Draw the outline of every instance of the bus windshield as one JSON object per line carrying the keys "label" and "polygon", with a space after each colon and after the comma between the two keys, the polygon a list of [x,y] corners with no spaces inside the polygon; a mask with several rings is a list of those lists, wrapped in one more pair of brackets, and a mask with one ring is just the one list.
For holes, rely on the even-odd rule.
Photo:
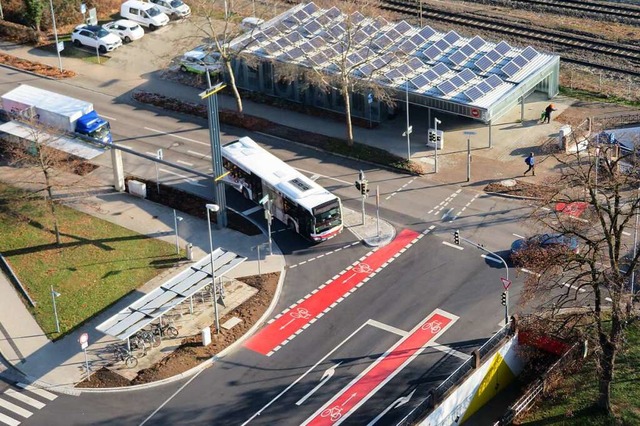
{"label": "bus windshield", "polygon": [[341,224],[340,206],[338,200],[334,200],[313,209],[313,213],[315,222],[315,226],[316,234],[332,228]]}

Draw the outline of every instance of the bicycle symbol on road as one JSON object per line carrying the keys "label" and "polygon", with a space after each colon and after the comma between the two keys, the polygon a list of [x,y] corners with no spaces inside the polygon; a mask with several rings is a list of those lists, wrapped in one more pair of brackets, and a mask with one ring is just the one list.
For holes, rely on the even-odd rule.
{"label": "bicycle symbol on road", "polygon": [[290,311],[289,314],[292,318],[297,319],[307,319],[311,317],[311,315],[307,309],[298,307],[294,310]]}
{"label": "bicycle symbol on road", "polygon": [[354,266],[352,270],[357,273],[371,273],[372,271],[372,269],[368,264],[364,263],[359,263],[358,265]]}
{"label": "bicycle symbol on road", "polygon": [[423,330],[429,330],[434,334],[438,333],[442,328],[442,324],[440,321],[434,320],[433,321],[425,323],[421,328]]}
{"label": "bicycle symbol on road", "polygon": [[339,406],[333,406],[335,407],[328,408],[324,410],[321,414],[321,417],[330,417],[331,422],[335,422],[341,418],[342,414],[341,415],[342,408]]}

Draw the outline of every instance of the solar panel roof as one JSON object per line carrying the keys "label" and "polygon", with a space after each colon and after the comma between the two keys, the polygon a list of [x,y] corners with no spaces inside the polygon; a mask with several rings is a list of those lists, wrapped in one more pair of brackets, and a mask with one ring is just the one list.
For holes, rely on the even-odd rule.
{"label": "solar panel roof", "polygon": [[432,68],[439,76],[443,76],[447,73],[451,71],[450,70],[446,65],[442,63],[438,63]]}
{"label": "solar panel roof", "polygon": [[435,34],[436,34],[436,31],[432,28],[428,26],[426,26],[420,30],[418,34],[426,40],[427,39],[428,39]]}
{"label": "solar panel roof", "polygon": [[454,84],[447,80],[437,86],[437,89],[441,91],[445,95],[456,90],[456,88]]}
{"label": "solar panel roof", "polygon": [[486,55],[481,57],[476,61],[474,65],[479,69],[482,71],[485,71],[489,69],[493,66],[494,62],[490,60]]}
{"label": "solar panel roof", "polygon": [[418,76],[411,80],[411,82],[416,88],[420,88],[428,85],[429,84],[429,80],[423,73],[422,75],[418,75]]}
{"label": "solar panel roof", "polygon": [[502,79],[499,79],[501,78],[494,74],[490,76],[485,80],[492,88],[495,88],[504,83]]}
{"label": "solar panel roof", "polygon": [[474,72],[467,68],[463,70],[458,74],[465,82],[468,82],[472,80],[476,77],[477,77],[475,73],[472,73]]}
{"label": "solar panel roof", "polygon": [[510,45],[506,42],[504,41],[499,42],[494,49],[495,50],[503,56],[512,49]]}
{"label": "solar panel roof", "polygon": [[460,76],[457,75],[453,77],[448,80],[457,88],[459,88],[462,86],[466,83]]}
{"label": "solar panel roof", "polygon": [[461,36],[456,33],[456,32],[452,30],[450,31],[442,38],[446,41],[451,45],[452,45],[458,41],[461,37]]}
{"label": "solar panel roof", "polygon": [[467,44],[472,47],[476,50],[478,50],[483,47],[486,43],[482,37],[478,36],[474,36]]}
{"label": "solar panel roof", "polygon": [[520,69],[521,68],[512,61],[511,61],[504,65],[501,69],[501,71],[508,76],[511,77],[517,73]]}
{"label": "solar panel roof", "polygon": [[501,59],[503,55],[502,55],[497,51],[495,49],[486,53],[485,56],[494,63]]}
{"label": "solar panel roof", "polygon": [[523,57],[530,61],[534,58],[539,54],[533,47],[529,46],[530,47],[525,48],[523,52],[521,54]]}
{"label": "solar panel roof", "polygon": [[431,46],[423,51],[424,57],[425,56],[431,60],[434,60],[442,54],[440,53],[442,53],[440,49],[434,45]]}
{"label": "solar panel roof", "polygon": [[438,47],[442,52],[450,47],[450,43],[446,40],[444,39],[442,39],[435,42],[434,46]]}
{"label": "solar panel roof", "polygon": [[465,44],[458,50],[462,53],[467,57],[469,57],[474,54],[477,50],[472,46],[469,44]]}
{"label": "solar panel roof", "polygon": [[474,101],[481,98],[484,94],[483,92],[476,87],[472,87],[470,88],[464,92],[464,94],[470,101]]}
{"label": "solar panel roof", "polygon": [[519,66],[521,68],[527,65],[529,61],[521,55],[518,55],[512,59],[512,62]]}
{"label": "solar panel roof", "polygon": [[400,21],[394,28],[394,30],[401,34],[403,34],[413,29],[413,27],[405,21]]}
{"label": "solar panel roof", "polygon": [[454,52],[454,53],[450,55],[448,59],[456,65],[460,65],[468,60],[468,57],[460,50],[458,50]]}

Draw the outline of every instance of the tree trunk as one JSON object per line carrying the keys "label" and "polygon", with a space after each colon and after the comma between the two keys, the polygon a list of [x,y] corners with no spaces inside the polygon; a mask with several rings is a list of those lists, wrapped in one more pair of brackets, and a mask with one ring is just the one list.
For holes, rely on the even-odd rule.
{"label": "tree trunk", "polygon": [[601,332],[599,339],[602,352],[600,359],[600,363],[601,373],[599,377],[599,387],[598,406],[609,415],[613,415],[611,404],[611,385],[613,377],[617,352],[617,342],[619,341],[622,331],[620,320],[614,312],[612,318],[611,330],[609,336]]}
{"label": "tree trunk", "polygon": [[55,203],[53,199],[53,189],[49,182],[50,180],[48,171],[45,167],[43,171],[44,172],[46,189],[47,193],[47,201],[54,223],[54,229],[56,240],[56,244],[59,245],[61,244],[61,240],[58,221],[57,217],[57,213],[55,207]]}
{"label": "tree trunk", "polygon": [[342,88],[342,94],[345,104],[345,111],[347,131],[347,142],[349,146],[353,146],[354,140],[352,123],[351,116],[351,109],[349,93],[348,88],[348,83],[343,83]]}
{"label": "tree trunk", "polygon": [[238,112],[241,113],[243,112],[243,106],[241,97],[237,87],[234,73],[232,68],[231,61],[225,61],[225,65],[227,70],[228,75],[230,84],[236,101],[236,107]]}

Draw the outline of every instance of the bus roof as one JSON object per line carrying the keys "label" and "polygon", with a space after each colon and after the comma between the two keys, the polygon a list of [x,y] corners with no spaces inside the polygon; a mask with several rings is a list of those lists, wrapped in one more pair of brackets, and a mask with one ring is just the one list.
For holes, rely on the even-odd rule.
{"label": "bus roof", "polygon": [[336,199],[336,196],[261,147],[249,137],[243,137],[238,140],[222,147],[222,156],[248,172],[252,172],[278,191],[301,206],[309,210],[326,202]]}

